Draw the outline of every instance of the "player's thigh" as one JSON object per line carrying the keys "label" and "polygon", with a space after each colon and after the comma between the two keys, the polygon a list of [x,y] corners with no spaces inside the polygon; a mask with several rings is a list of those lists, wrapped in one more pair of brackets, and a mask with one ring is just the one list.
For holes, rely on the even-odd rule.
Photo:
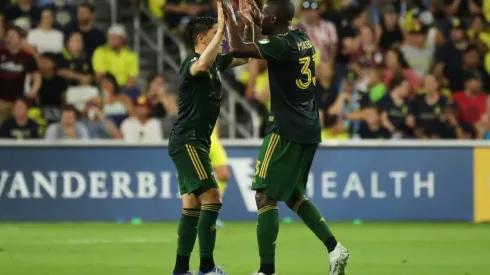
{"label": "player's thigh", "polygon": [[291,196],[290,200],[298,200],[304,197],[307,189],[307,185],[309,176],[309,173],[311,169],[318,145],[314,144],[301,144],[301,151],[300,158],[302,159],[301,164],[298,171],[298,181],[296,182],[296,186]]}
{"label": "player's thigh", "polygon": [[181,196],[182,204],[182,208],[185,209],[200,209],[201,204],[195,194],[189,193],[191,194],[182,194]]}
{"label": "player's thigh", "polygon": [[203,193],[210,189],[217,188],[217,184],[213,175],[213,171],[209,157],[209,153],[207,150],[191,145],[187,145],[184,151],[173,156],[172,159],[177,168],[179,186],[181,194],[194,194],[199,197]]}
{"label": "player's thigh", "polygon": [[296,187],[299,177],[299,168],[301,164],[301,156],[302,152],[300,144],[297,144],[282,140],[277,134],[273,133],[267,136],[261,149],[257,163],[253,182],[252,189],[257,190],[263,189],[263,192],[270,198],[279,201],[287,201],[291,196]]}

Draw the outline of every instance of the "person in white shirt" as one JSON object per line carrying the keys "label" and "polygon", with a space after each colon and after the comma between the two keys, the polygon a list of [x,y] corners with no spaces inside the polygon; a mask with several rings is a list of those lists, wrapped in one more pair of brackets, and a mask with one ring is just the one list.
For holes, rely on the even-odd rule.
{"label": "person in white shirt", "polygon": [[39,53],[60,53],[63,49],[64,45],[63,36],[62,32],[53,28],[54,24],[54,19],[53,14],[51,10],[45,9],[41,14],[41,18],[40,23],[38,27],[29,31],[27,39],[28,44],[36,48]]}
{"label": "person in white shirt", "polygon": [[121,127],[121,131],[125,141],[132,142],[157,142],[162,140],[163,136],[162,130],[162,126],[159,120],[152,117],[151,113],[152,107],[151,102],[145,96],[140,96],[137,100],[135,106],[135,116],[127,118],[123,121]]}

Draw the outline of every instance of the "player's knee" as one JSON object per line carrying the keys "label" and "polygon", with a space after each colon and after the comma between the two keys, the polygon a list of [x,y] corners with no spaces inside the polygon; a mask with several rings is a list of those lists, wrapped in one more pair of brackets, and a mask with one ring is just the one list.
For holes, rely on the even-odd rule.
{"label": "player's knee", "polygon": [[274,200],[268,197],[265,193],[261,191],[257,191],[255,195],[256,204],[258,209],[260,209],[266,206],[277,206],[277,201]]}
{"label": "player's knee", "polygon": [[211,188],[206,191],[199,196],[199,201],[201,205],[208,204],[222,204],[221,197],[219,189],[215,188]]}
{"label": "player's knee", "polygon": [[219,181],[227,182],[229,179],[229,170],[227,166],[220,166],[214,168],[215,170],[216,176],[216,180]]}
{"label": "player's knee", "polygon": [[197,197],[193,194],[184,194],[181,196],[182,202],[182,206],[183,208],[192,209],[199,209],[201,206]]}

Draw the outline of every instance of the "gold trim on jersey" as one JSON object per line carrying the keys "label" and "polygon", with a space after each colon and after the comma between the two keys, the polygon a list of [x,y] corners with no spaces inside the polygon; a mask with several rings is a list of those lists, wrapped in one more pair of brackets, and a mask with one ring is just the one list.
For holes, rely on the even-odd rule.
{"label": "gold trim on jersey", "polygon": [[208,178],[206,171],[199,158],[196,149],[192,146],[187,144],[185,145],[192,162],[195,169],[197,173],[200,180],[203,180]]}
{"label": "gold trim on jersey", "polygon": [[259,174],[259,175],[261,178],[265,178],[266,174],[271,158],[279,140],[279,135],[273,133],[268,146],[267,149],[264,159],[262,163],[261,170]]}

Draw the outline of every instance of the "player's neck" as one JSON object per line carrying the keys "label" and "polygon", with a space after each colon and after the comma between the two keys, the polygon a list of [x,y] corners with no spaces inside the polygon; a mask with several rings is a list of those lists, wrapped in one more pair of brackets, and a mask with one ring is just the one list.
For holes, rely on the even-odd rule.
{"label": "player's neck", "polygon": [[284,34],[288,33],[289,29],[289,25],[285,26],[278,26],[272,30],[272,36],[275,36]]}
{"label": "player's neck", "polygon": [[206,47],[207,46],[201,45],[197,45],[194,50],[197,54],[201,55],[204,51]]}

